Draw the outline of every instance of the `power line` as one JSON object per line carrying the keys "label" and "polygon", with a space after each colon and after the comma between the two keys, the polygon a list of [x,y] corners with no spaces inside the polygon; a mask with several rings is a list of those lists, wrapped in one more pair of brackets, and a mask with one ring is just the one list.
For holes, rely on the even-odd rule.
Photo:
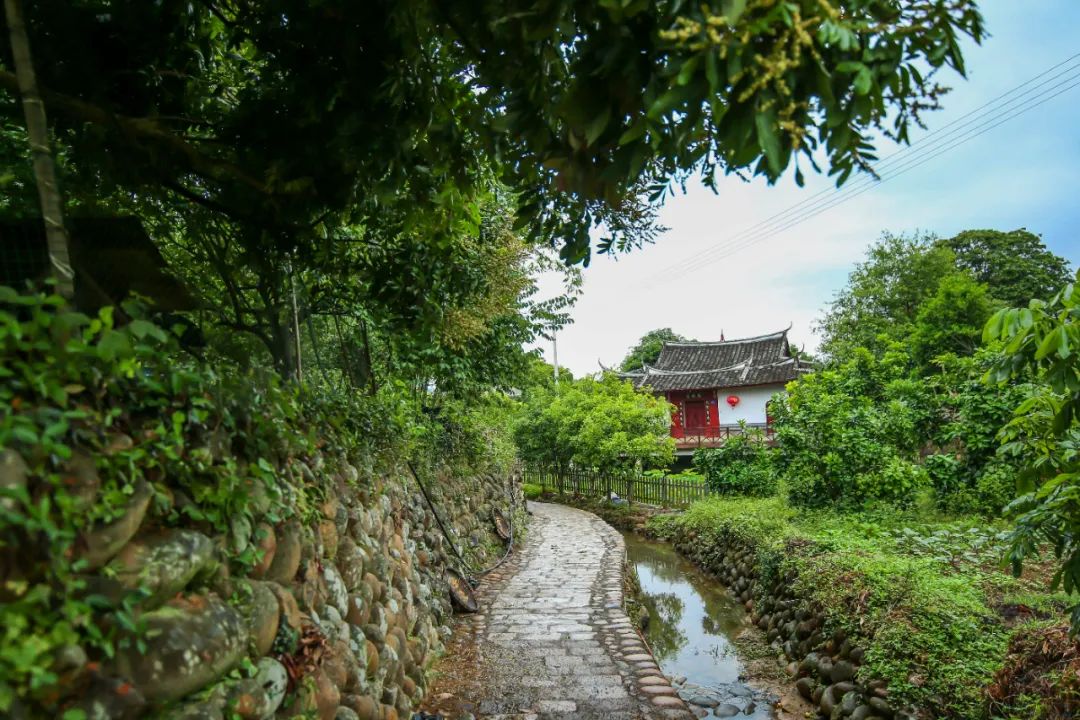
{"label": "power line", "polygon": [[[873,169],[881,176],[890,164],[898,163],[887,175],[895,177],[971,139],[1073,87],[1069,86],[1057,93],[1053,92],[1079,77],[1080,64],[1069,64],[1080,57],[1078,52],[989,101],[925,135],[919,141],[894,152],[882,159]],[[884,181],[865,174],[843,189],[826,188],[782,211],[737,233],[700,255],[677,262],[660,271],[655,280],[660,280],[687,267],[707,265],[702,259],[728,257],[730,248],[741,249],[747,240],[758,241],[762,232],[768,232],[769,236],[815,216],[841,202],[840,198],[854,197]],[[1033,83],[1067,65],[1065,69],[1039,83]],[[1024,99],[1052,82],[1052,87],[1037,93],[1035,97]],[[997,120],[1003,112],[1010,115],[1003,120]],[[1009,107],[1020,102],[1020,108]],[[970,134],[981,127],[980,133]]]}
{"label": "power line", "polygon": [[[861,188],[876,184],[876,179],[870,176],[863,176],[853,183],[838,191],[828,188],[765,220],[740,232],[706,252],[705,256],[719,254],[728,247],[773,225],[784,225],[795,216],[833,202],[837,193],[853,193]],[[874,168],[879,171],[899,157],[902,166],[917,158],[920,153],[927,155],[938,146],[952,142],[963,129],[977,122],[979,127],[986,124],[987,118],[980,117],[958,125],[964,118],[978,113],[978,108],[931,133],[927,137],[941,131],[950,126],[956,126],[954,130],[938,137],[929,143],[920,142],[913,158],[903,157],[914,145],[893,153]],[[1073,79],[1077,75],[1072,75],[1080,66],[1076,65],[1028,90],[993,111],[1000,112],[1023,97],[1066,74],[1071,74],[1066,79],[1038,96],[1055,90]],[[1002,95],[998,99],[1005,97],[1076,58],[1078,54],[1040,74]],[[684,262],[678,262],[661,271],[660,276],[682,269]],[[991,101],[980,108],[985,108],[995,102]],[[701,260],[701,255],[688,261]]]}
{"label": "power line", "polygon": [[749,238],[731,247],[725,248],[723,252],[703,262],[693,264],[689,270],[694,271],[723,259],[745,248],[783,232],[874,188],[885,182],[896,178],[956,148],[1014,118],[1031,110],[1080,85],[1080,74],[1072,78],[1073,82],[1059,91],[1042,98],[1025,107],[1021,107],[1011,114],[984,128],[978,132],[959,138],[954,142],[934,153],[922,158],[911,158],[912,162],[902,169],[889,175],[854,192],[835,197],[832,201],[809,213],[793,219],[789,222],[779,227]]}
{"label": "power line", "polygon": [[[856,192],[876,185],[880,182],[871,176],[866,176],[838,191],[828,188],[795,206],[733,236],[700,255],[672,265],[660,272],[658,280],[673,271],[680,271],[688,264],[700,264],[703,258],[722,255],[726,256],[725,250],[743,240],[758,235],[764,231],[790,227],[790,222],[804,216],[816,216],[819,209],[835,206],[838,196],[848,195],[855,196]],[[996,127],[995,117],[977,119],[964,124],[929,144],[922,144],[913,157],[904,157],[894,170],[905,167],[926,157],[937,157],[935,145],[945,144],[950,149],[960,144],[954,142],[957,138],[969,135],[971,131],[980,128],[990,129],[985,125],[992,123],[991,127]],[[1060,82],[1025,102],[1029,103],[1040,99],[1044,102],[1054,96],[1054,91],[1065,86],[1080,75],[1072,74]],[[1021,107],[1019,112],[1013,112],[1016,108],[1005,111],[1013,117],[1042,103],[1037,102],[1029,107]],[[975,127],[958,133],[963,128],[973,124],[978,123]],[[890,159],[902,155],[904,150],[890,155]],[[1067,72],[1075,72],[1080,66],[1069,68]],[[885,164],[884,160],[876,169],[881,168]],[[1017,98],[1004,105],[1009,105],[1015,102]],[[1065,90],[1072,89],[1070,84]],[[1030,94],[1030,90],[1021,96]],[[1060,73],[1055,79],[1065,73]],[[1002,107],[995,111],[1000,112]]]}
{"label": "power line", "polygon": [[[771,219],[753,226],[753,232],[744,231],[711,249],[708,254],[721,250],[723,246],[766,229],[771,225],[787,223],[790,218],[814,207],[832,201],[837,194],[850,193],[861,188],[876,185],[879,179],[869,175],[864,175],[852,183],[840,189],[826,188],[807,200],[783,212],[775,214]],[[884,170],[892,162],[899,162],[898,167],[903,167],[922,156],[930,155],[942,146],[953,142],[957,137],[961,137],[995,119],[981,116],[956,126],[954,130],[939,136],[929,143],[920,142],[917,146],[913,145],[892,154],[873,167],[880,177],[890,174]],[[1067,84],[1079,76],[1077,72],[1080,68],[1078,64],[1025,92],[994,110],[994,112],[1011,112],[1017,108],[1007,108],[1034,90],[1066,74],[1072,73],[1062,81],[1023,103],[1028,103]],[[915,148],[912,157],[906,157],[907,151]],[[790,212],[798,207],[798,212]],[[890,173],[896,168],[889,168]],[[958,119],[949,125],[957,123]]]}

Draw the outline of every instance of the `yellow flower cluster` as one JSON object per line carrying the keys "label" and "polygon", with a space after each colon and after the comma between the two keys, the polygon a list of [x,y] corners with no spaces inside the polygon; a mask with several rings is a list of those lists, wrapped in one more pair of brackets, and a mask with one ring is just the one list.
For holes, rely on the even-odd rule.
{"label": "yellow flower cluster", "polygon": [[[803,12],[806,3],[785,3],[782,14],[775,11],[780,0],[750,0],[735,23],[726,16],[715,14],[704,4],[700,9],[700,19],[684,17],[678,18],[673,29],[660,32],[660,37],[691,53],[716,53],[718,59],[727,59],[730,53],[746,53],[748,57],[741,70],[729,78],[731,91],[737,88],[744,77],[753,77],[752,82],[739,90],[735,100],[742,104],[759,95],[767,95],[757,109],[762,112],[776,107],[779,128],[789,135],[796,150],[800,147],[806,132],[803,123],[796,120],[796,116],[808,109],[807,101],[796,102],[787,77],[806,62],[822,62],[814,38],[823,22],[843,20],[843,12],[829,0],[817,0],[811,4],[813,14],[804,17]],[[759,42],[763,36],[769,36],[772,41],[766,44]],[[763,51],[749,50],[763,45],[767,46]]]}

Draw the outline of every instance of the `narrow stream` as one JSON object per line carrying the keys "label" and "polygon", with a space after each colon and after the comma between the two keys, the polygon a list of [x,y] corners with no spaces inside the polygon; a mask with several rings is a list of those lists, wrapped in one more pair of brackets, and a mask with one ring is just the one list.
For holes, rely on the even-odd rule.
{"label": "narrow stream", "polygon": [[678,681],[679,693],[701,717],[733,717],[767,720],[772,718],[770,698],[740,681],[744,668],[732,641],[745,627],[746,609],[716,580],[711,578],[665,543],[646,540],[631,533],[623,533],[628,557],[636,568],[643,594],[642,602],[649,611],[650,619],[645,635],[664,673]]}

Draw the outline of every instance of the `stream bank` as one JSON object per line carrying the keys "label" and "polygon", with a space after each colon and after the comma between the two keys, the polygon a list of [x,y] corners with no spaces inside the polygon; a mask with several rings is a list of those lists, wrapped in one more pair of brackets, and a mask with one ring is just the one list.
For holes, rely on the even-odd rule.
{"label": "stream bank", "polygon": [[681,696],[699,717],[738,717],[753,720],[782,720],[788,718],[803,718],[810,707],[791,689],[764,637],[754,626],[743,604],[723,586],[684,557],[670,544],[624,530],[628,570],[632,574],[636,603],[642,608],[643,634],[663,672],[672,679]]}
{"label": "stream bank", "polygon": [[[940,523],[920,525],[907,518],[836,513],[802,515],[779,498],[719,498],[693,504],[682,513],[641,506],[611,505],[601,501],[568,497],[559,500],[594,511],[613,525],[671,542],[680,554],[739,597],[763,638],[765,667],[783,667],[776,687],[794,688],[817,711],[810,714],[834,720],[924,720],[931,718],[1014,720],[1064,720],[1077,717],[1080,643],[1067,638],[1067,624],[1060,620],[1067,598],[1045,591],[1047,574],[1036,568],[1018,579],[1001,572],[994,546],[980,547],[989,531]],[[927,544],[954,553],[945,560],[924,550]]]}

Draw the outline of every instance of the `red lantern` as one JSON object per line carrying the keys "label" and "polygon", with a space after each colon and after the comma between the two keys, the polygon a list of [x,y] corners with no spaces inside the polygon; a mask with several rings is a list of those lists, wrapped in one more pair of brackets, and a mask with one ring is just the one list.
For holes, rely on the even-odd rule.
{"label": "red lantern", "polygon": [[729,395],[726,400],[730,407],[734,409],[736,405],[738,405],[740,401],[739,397],[735,395]]}

